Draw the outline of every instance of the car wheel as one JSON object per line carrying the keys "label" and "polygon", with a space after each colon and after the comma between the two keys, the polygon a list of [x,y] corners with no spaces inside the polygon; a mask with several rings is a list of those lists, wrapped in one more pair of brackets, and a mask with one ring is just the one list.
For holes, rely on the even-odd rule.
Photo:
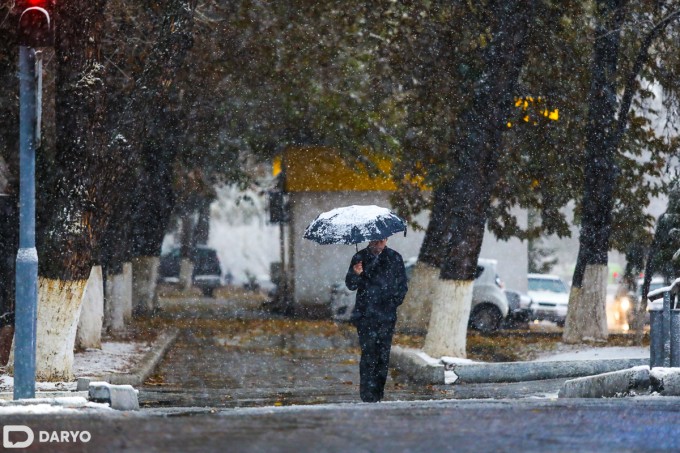
{"label": "car wheel", "polygon": [[559,327],[563,328],[565,326],[566,320],[558,320],[557,322],[556,320],[556,325]]}
{"label": "car wheel", "polygon": [[502,318],[502,314],[496,306],[488,304],[476,306],[470,317],[470,326],[474,329],[486,333],[493,332],[499,328]]}

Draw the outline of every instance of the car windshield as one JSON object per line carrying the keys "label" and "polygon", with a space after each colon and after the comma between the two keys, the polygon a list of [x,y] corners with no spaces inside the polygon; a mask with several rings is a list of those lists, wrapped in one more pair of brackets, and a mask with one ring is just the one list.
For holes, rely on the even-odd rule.
{"label": "car windshield", "polygon": [[567,289],[565,285],[561,280],[553,279],[548,279],[530,278],[528,282],[528,287],[529,291],[546,291],[558,293],[568,293]]}

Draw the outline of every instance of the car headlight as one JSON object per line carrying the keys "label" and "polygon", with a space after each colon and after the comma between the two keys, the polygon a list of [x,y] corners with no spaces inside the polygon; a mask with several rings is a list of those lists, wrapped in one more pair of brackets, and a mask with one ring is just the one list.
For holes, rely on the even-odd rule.
{"label": "car headlight", "polygon": [[621,310],[627,312],[630,308],[630,300],[626,297],[622,297],[620,300],[620,304]]}

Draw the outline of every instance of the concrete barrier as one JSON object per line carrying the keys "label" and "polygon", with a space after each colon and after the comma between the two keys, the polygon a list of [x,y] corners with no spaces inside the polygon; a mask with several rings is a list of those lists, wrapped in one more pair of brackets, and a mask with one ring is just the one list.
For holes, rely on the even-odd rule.
{"label": "concrete barrier", "polygon": [[637,366],[648,365],[650,359],[601,359],[599,360],[554,361],[517,362],[497,363],[462,364],[453,366],[452,370],[459,378],[458,383],[483,383],[506,382],[516,382],[588,376],[625,369]]}
{"label": "concrete barrier", "polygon": [[428,360],[427,357],[422,355],[419,350],[404,348],[397,346],[393,346],[391,350],[390,361],[390,366],[402,374],[402,378],[412,382],[424,384],[445,384],[445,368],[443,364],[436,363],[436,361]]}
{"label": "concrete barrier", "polygon": [[129,385],[113,385],[106,382],[91,382],[89,386],[88,397],[90,401],[101,403],[108,403],[112,409],[127,411],[134,411],[139,410],[138,395],[138,391]]}
{"label": "concrete barrier", "polygon": [[650,370],[650,380],[651,390],[666,396],[680,396],[680,368],[655,367]]}
{"label": "concrete barrier", "polygon": [[648,391],[650,384],[650,374],[649,367],[645,365],[632,368],[569,380],[564,383],[558,394],[558,398],[598,398],[619,396],[634,391]]}
{"label": "concrete barrier", "polygon": [[571,378],[594,375],[609,372],[626,369],[638,366],[648,365],[650,359],[618,359],[562,361],[509,362],[505,363],[454,363],[444,364],[439,360],[431,358],[419,350],[394,346],[391,354],[390,363],[393,368],[405,375],[406,379],[419,383],[442,385],[456,383],[482,383],[517,382],[563,378]]}

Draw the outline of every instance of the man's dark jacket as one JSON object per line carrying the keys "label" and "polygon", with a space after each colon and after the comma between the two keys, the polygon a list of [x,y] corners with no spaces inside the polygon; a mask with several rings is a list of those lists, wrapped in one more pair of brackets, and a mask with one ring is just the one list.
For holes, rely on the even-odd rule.
{"label": "man's dark jacket", "polygon": [[[375,319],[396,320],[396,309],[402,303],[408,288],[403,259],[399,253],[386,246],[377,257],[367,248],[361,250],[353,256],[345,280],[346,286],[351,290],[357,290],[356,302],[351,319],[355,321],[362,317]],[[363,261],[363,272],[359,276],[354,272],[353,267],[358,261]]]}

